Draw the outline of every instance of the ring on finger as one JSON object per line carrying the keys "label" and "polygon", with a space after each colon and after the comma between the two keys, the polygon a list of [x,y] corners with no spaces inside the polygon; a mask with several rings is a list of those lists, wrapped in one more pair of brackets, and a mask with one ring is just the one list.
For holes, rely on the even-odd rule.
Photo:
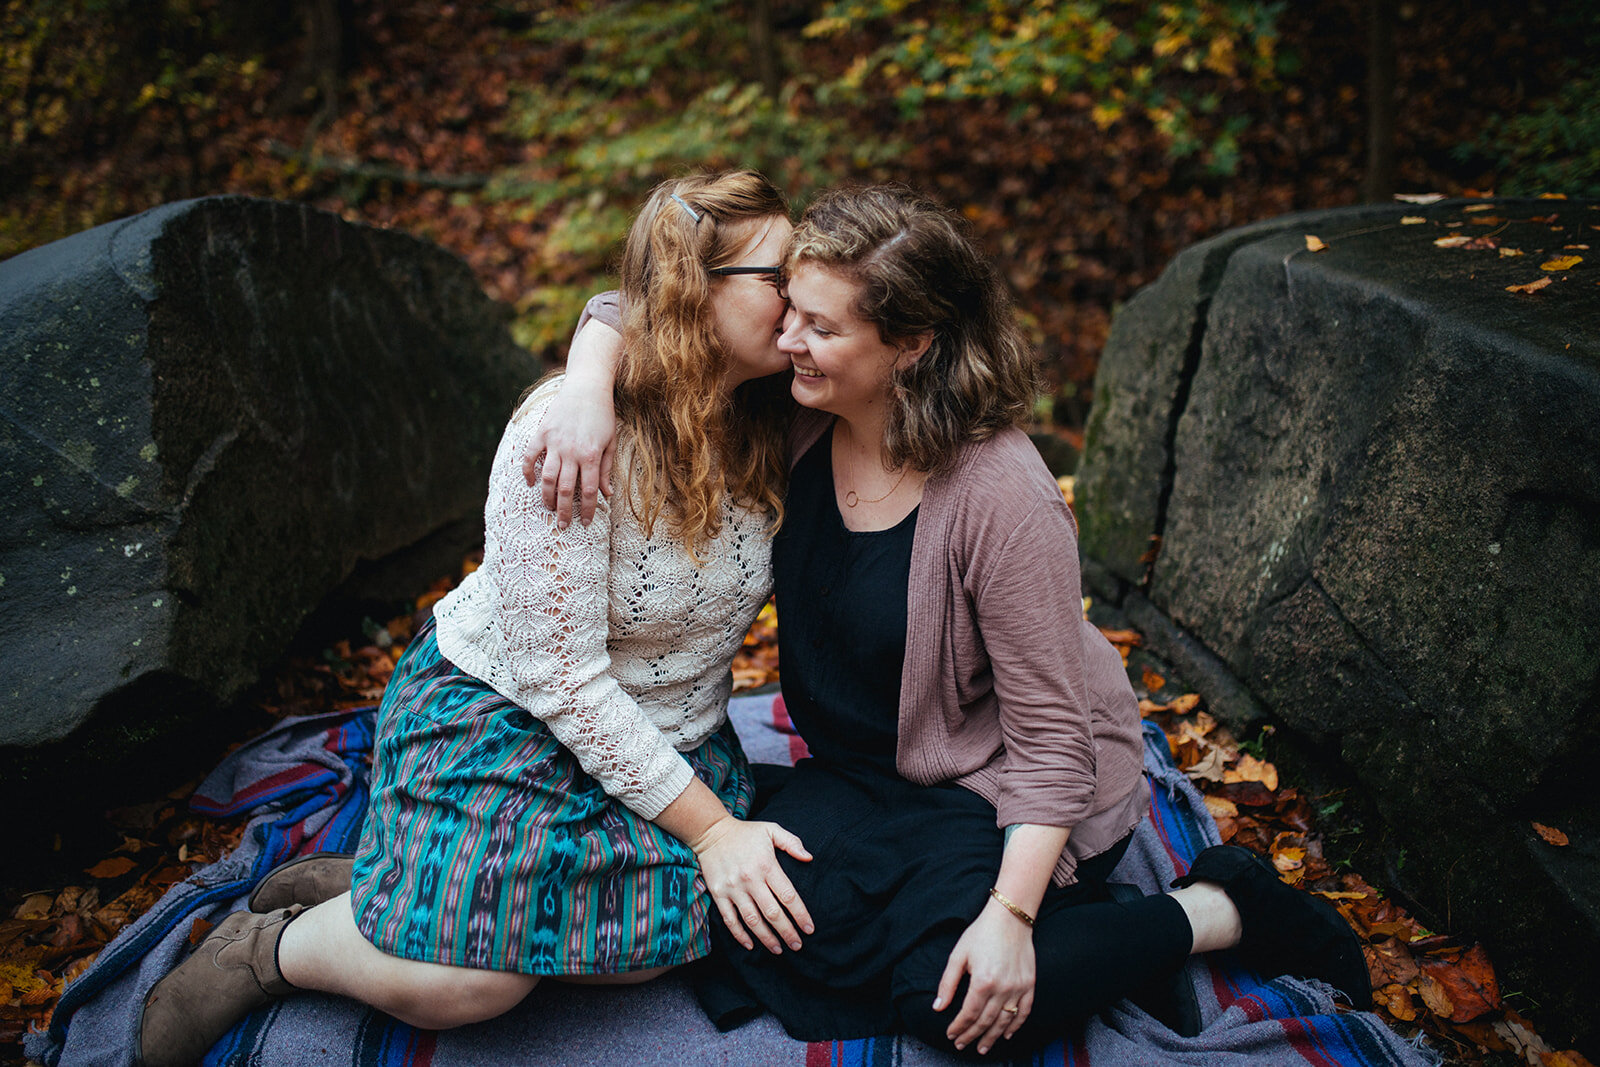
{"label": "ring on finger", "polygon": [[1019,1006],[1004,1006],[1001,1011],[1010,1014],[1016,1014],[1020,1011]]}

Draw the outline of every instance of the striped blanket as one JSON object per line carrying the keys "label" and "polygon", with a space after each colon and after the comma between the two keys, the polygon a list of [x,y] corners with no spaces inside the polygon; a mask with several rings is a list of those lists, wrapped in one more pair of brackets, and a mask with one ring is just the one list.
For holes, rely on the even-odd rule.
{"label": "striped blanket", "polygon": [[[673,974],[644,986],[605,988],[544,984],[518,1008],[494,1021],[445,1032],[419,1031],[348,1000],[310,994],[281,999],[240,1022],[204,1061],[213,1065],[420,1067],[494,1063],[582,1067],[722,1064],[791,1067],[948,1067],[960,1061],[903,1036],[811,1044],[790,1039],[769,1015],[728,1033],[718,1033],[700,1012],[685,976]],[[129,1065],[144,992],[182,958],[197,917],[214,922],[239,907],[264,873],[295,854],[353,850],[367,805],[366,774],[373,736],[373,709],[288,720],[228,756],[205,781],[191,802],[196,811],[222,816],[253,815],[245,839],[233,854],[172,888],[149,912],[125,929],[63,995],[47,1031],[27,1035],[29,1058],[48,1066]],[[1282,976],[1268,980],[1240,969],[1228,955],[1189,962],[1187,974],[1206,1026],[1197,1038],[1182,1038],[1129,1002],[1123,1002],[1019,1065],[1257,1064],[1326,1067],[1436,1064],[1438,1057],[1401,1039],[1372,1014],[1335,1011],[1325,988]],[[1172,763],[1161,731],[1146,723],[1146,767],[1154,785],[1151,816],[1138,830],[1115,879],[1155,893],[1218,837],[1201,799]],[[736,698],[729,710],[752,761],[788,764],[805,752],[772,696]]]}

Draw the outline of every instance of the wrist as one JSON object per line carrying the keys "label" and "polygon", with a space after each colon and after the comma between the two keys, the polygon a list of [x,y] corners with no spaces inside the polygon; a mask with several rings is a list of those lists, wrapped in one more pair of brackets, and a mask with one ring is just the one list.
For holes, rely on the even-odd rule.
{"label": "wrist", "polygon": [[604,394],[609,397],[613,387],[613,381],[609,374],[596,370],[588,369],[583,366],[569,363],[565,371],[563,390],[592,395]]}
{"label": "wrist", "polygon": [[1011,921],[1031,931],[1035,923],[1036,916],[1031,912],[1025,909],[1009,898],[997,888],[991,888],[989,892],[990,898],[986,906],[1004,913]]}
{"label": "wrist", "polygon": [[690,840],[688,844],[694,854],[698,857],[722,839],[736,821],[732,815],[723,813]]}

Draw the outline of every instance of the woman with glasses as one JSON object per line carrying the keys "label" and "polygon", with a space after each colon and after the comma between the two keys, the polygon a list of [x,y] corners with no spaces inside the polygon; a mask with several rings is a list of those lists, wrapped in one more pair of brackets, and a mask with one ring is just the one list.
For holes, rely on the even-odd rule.
{"label": "woman with glasses", "polygon": [[560,378],[536,385],[518,405],[492,463],[483,565],[440,603],[399,662],[379,710],[368,814],[351,875],[348,858],[316,857],[277,870],[147,997],[140,1026],[141,1060],[151,1067],[196,1063],[247,1010],[302,988],[352,996],[419,1028],[440,1029],[495,1017],[519,1002],[545,977],[601,983],[642,981],[708,953],[708,904],[747,946],[797,947],[812,921],[774,854],[809,860],[800,839],[775,824],[745,821],[752,795],[747,763],[727,720],[731,659],[771,589],[770,539],[781,518],[789,405],[784,384],[770,377],[790,364],[777,347],[785,307],[772,272],[791,229],[783,196],[757,173],[666,181],[651,194],[630,230],[623,266],[625,368],[617,383],[620,485],[587,525],[557,524],[521,470]]}
{"label": "woman with glasses", "polygon": [[[1105,886],[1148,806],[1138,706],[1118,653],[1082,615],[1075,519],[1019,423],[1033,407],[1033,364],[994,269],[969,240],[959,217],[909,190],[894,186],[827,192],[805,211],[781,259],[789,310],[779,346],[792,362],[791,394],[800,407],[790,439],[786,521],[773,546],[784,702],[811,754],[762,802],[758,813],[799,833],[817,858],[801,865],[779,858],[819,921],[801,950],[776,956],[755,951],[736,935],[718,946],[735,979],[716,999],[726,1019],[748,1009],[740,996],[776,1014],[795,1038],[820,1041],[902,1031],[956,1052],[1026,1054],[1115,1001],[1170,981],[1190,954],[1235,947],[1262,973],[1311,975],[1336,987],[1360,1008],[1370,1003],[1366,967],[1357,937],[1331,905],[1281,883],[1269,861],[1238,847],[1204,850],[1174,892],[1115,901]],[[609,405],[605,391],[561,400],[576,407]],[[547,504],[562,475],[545,466]],[[598,343],[579,360],[605,356]]]}

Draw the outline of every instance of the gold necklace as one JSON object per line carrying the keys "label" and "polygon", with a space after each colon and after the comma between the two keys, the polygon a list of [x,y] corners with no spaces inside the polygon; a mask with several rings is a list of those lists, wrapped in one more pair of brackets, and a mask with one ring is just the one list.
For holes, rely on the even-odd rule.
{"label": "gold necklace", "polygon": [[[895,492],[903,481],[910,468],[906,465],[902,465],[900,475],[888,491],[878,498],[872,499],[863,499],[852,489],[847,490],[845,497],[845,506],[854,509],[861,503],[874,504],[884,500]],[[853,463],[851,463],[851,473],[853,482]]]}

